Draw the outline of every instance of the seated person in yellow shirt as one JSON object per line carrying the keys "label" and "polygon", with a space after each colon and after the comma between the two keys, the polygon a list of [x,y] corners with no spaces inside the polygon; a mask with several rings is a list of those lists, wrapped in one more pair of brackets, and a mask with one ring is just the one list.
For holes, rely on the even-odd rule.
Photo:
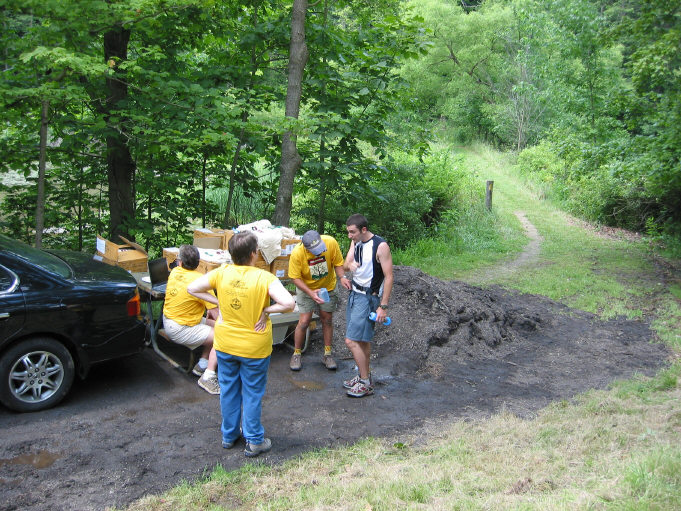
{"label": "seated person in yellow shirt", "polygon": [[[325,347],[322,362],[329,371],[338,368],[332,356],[333,320],[332,316],[337,306],[338,298],[336,289],[338,280],[346,278],[343,268],[344,260],[337,241],[332,236],[320,235],[316,230],[309,230],[302,236],[302,243],[294,248],[290,256],[289,267],[289,275],[297,289],[296,301],[300,315],[294,334],[295,349],[290,361],[290,370],[299,371],[302,366],[302,348],[313,312],[318,308],[322,327],[323,338]],[[319,294],[320,288],[327,288],[330,300],[325,302]]]}
{"label": "seated person in yellow shirt", "polygon": [[[204,275],[196,270],[200,260],[200,253],[194,245],[181,245],[177,259],[178,265],[170,273],[166,288],[166,296],[163,311],[163,322],[165,331],[170,340],[192,349],[203,346],[203,351],[200,359],[192,371],[199,377],[198,385],[211,394],[219,394],[220,390],[216,372],[217,360],[213,347],[214,325],[217,318],[217,306],[199,299],[187,292],[187,285]],[[204,318],[204,314],[208,308],[208,318]]]}

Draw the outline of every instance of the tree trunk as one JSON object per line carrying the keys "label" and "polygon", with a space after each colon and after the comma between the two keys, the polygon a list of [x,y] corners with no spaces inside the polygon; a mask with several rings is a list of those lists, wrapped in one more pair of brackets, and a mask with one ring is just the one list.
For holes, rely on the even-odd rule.
{"label": "tree trunk", "polygon": [[134,198],[132,189],[135,166],[126,140],[121,131],[121,126],[125,125],[126,120],[123,116],[117,115],[118,120],[116,124],[110,124],[109,119],[111,114],[121,102],[127,99],[128,93],[126,78],[117,63],[127,59],[127,51],[130,34],[129,30],[121,28],[116,28],[104,33],[104,45],[105,57],[112,67],[116,68],[113,76],[107,76],[106,81],[107,96],[105,102],[105,117],[107,121],[108,133],[106,137],[109,195],[110,219],[110,235],[122,234],[129,237],[126,224],[134,220]]}
{"label": "tree trunk", "polygon": [[[285,116],[298,120],[302,91],[302,82],[304,69],[308,58],[308,51],[305,40],[305,21],[308,2],[304,0],[294,0],[292,9],[290,51],[288,69],[288,84],[285,111]],[[290,131],[286,131],[282,137],[282,150],[279,187],[277,193],[273,224],[278,225],[289,225],[292,202],[293,183],[296,174],[302,165],[302,160],[297,150],[297,136]]]}
{"label": "tree trunk", "polygon": [[[239,137],[235,151],[230,171],[228,190],[228,198],[223,219],[222,226],[223,229],[227,229],[232,222],[231,212],[234,192],[235,185],[236,185],[235,179],[241,148],[245,140],[245,128],[241,128]],[[247,120],[247,112],[242,112],[242,121]]]}
{"label": "tree trunk", "polygon": [[317,226],[316,230],[321,234],[324,234],[325,215],[327,188],[327,174],[323,169],[325,145],[323,137],[320,143],[320,148],[319,152],[320,156],[320,169],[322,169],[322,173],[320,181],[319,196],[319,205],[317,217]]}
{"label": "tree trunk", "polygon": [[206,185],[206,173],[207,155],[205,154],[203,155],[202,174],[202,227],[205,228],[206,226],[206,190],[207,186]]}
{"label": "tree trunk", "polygon": [[42,237],[44,226],[45,190],[46,156],[46,149],[47,145],[49,101],[43,99],[41,107],[41,117],[39,135],[39,170],[37,188],[37,197],[35,219],[36,224],[35,243],[36,248],[41,248],[42,244]]}
{"label": "tree trunk", "polygon": [[77,208],[78,228],[78,251],[82,251],[83,247],[83,232],[84,228],[83,221],[84,206],[83,204],[84,200],[84,196],[86,192],[84,184],[84,169],[82,165],[80,167],[78,189],[78,204]]}

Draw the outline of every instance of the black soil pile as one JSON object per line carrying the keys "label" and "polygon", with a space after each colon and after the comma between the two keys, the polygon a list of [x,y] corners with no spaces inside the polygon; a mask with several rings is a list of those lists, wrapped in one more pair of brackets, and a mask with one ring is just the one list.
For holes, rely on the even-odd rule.
{"label": "black soil pile", "polygon": [[[663,344],[654,342],[653,335],[645,323],[620,318],[604,321],[592,314],[572,309],[544,297],[510,292],[498,287],[483,289],[455,281],[446,282],[430,276],[413,267],[396,267],[394,290],[389,311],[393,321],[390,326],[379,328],[375,341],[375,363],[394,377],[408,375],[417,379],[442,382],[456,382],[463,375],[470,375],[469,384],[479,377],[468,372],[482,366],[508,366],[503,376],[518,384],[538,386],[561,398],[585,388],[601,388],[616,379],[628,378],[636,372],[650,374],[664,362],[669,353]],[[344,328],[344,317],[338,314],[337,330]]]}

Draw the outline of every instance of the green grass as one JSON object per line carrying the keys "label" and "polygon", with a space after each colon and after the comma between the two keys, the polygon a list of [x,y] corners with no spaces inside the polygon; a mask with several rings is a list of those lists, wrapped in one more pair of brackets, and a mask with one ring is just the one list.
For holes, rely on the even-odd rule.
{"label": "green grass", "polygon": [[452,279],[481,266],[494,264],[520,252],[526,242],[521,225],[515,217],[500,217],[493,212],[486,211],[482,206],[469,208],[460,218],[445,220],[435,237],[421,239],[406,249],[394,251],[394,263],[401,265],[417,266],[432,275],[442,279]]}
{"label": "green grass", "polygon": [[[537,261],[523,271],[505,272],[502,266],[492,279],[486,278],[485,284],[498,284],[525,292],[543,295],[577,308],[599,314],[605,318],[620,316],[635,318],[645,316],[650,297],[660,292],[659,281],[648,256],[648,247],[645,243],[604,238],[593,230],[586,230],[581,222],[576,221],[549,203],[537,198],[529,187],[511,171],[511,159],[484,146],[462,149],[468,165],[481,179],[494,181],[493,214],[501,220],[495,225],[500,241],[495,247],[488,248],[491,258],[479,258],[475,261],[475,253],[469,253],[459,258],[454,251],[447,254],[450,272],[440,271],[437,276],[461,279],[473,284],[479,284],[479,274],[488,274],[503,258],[512,259],[517,256],[529,240],[522,233],[522,228],[513,213],[522,210],[542,237],[541,250]],[[414,255],[409,263],[430,272],[430,258],[420,261]],[[469,223],[465,228],[471,230],[470,237],[477,238],[475,230],[479,224]],[[486,224],[480,239],[490,239],[487,233],[491,226]],[[471,261],[475,262],[475,268],[471,268]]]}
{"label": "green grass", "polygon": [[[657,336],[674,350],[674,361],[652,378],[640,376],[614,383],[609,390],[589,391],[569,401],[556,401],[528,420],[502,411],[489,419],[436,425],[414,437],[364,440],[345,448],[312,451],[273,468],[255,463],[230,472],[218,468],[205,480],[194,485],[184,484],[164,495],[146,497],[129,508],[133,510],[219,509],[278,510],[392,510],[396,509],[491,510],[658,510],[681,509],[681,361],[681,304],[679,284],[662,282],[645,243],[605,238],[535,196],[510,171],[511,158],[480,146],[462,150],[470,167],[481,179],[495,180],[493,213],[473,207],[463,218],[448,221],[440,235],[395,254],[397,264],[411,264],[442,278],[458,278],[476,285],[485,274],[485,285],[495,283],[530,293],[540,294],[608,318],[619,315],[650,320]],[[514,212],[522,209],[543,238],[537,260],[518,271],[498,271],[521,252],[527,240]]]}
{"label": "green grass", "polygon": [[[464,208],[463,212],[445,217],[434,237],[419,240],[407,249],[394,251],[395,264],[415,266],[438,278],[447,279],[459,278],[476,269],[497,263],[515,256],[522,250],[526,240],[521,224],[513,214],[506,209],[506,204],[494,205],[492,212],[485,209],[484,183],[491,176],[478,170],[479,162],[473,160],[468,153],[464,151],[466,157],[465,164],[479,182],[479,196],[470,198],[471,204]],[[504,158],[502,165],[507,166],[509,162]],[[497,153],[498,157],[505,158]]]}

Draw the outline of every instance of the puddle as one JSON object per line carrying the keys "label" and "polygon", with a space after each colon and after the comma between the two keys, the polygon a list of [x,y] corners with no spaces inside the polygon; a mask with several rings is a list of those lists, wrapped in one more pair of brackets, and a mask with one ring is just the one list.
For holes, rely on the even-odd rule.
{"label": "puddle", "polygon": [[211,397],[211,395],[205,392],[201,391],[201,393],[194,392],[196,389],[188,387],[185,393],[175,396],[170,399],[167,404],[170,406],[176,405],[193,404],[202,402]]}
{"label": "puddle", "polygon": [[42,450],[35,453],[24,454],[8,459],[0,459],[0,467],[7,465],[31,465],[38,469],[42,469],[50,467],[57,459],[61,458],[61,455],[49,452],[49,451]]}
{"label": "puddle", "polygon": [[311,381],[300,381],[289,378],[290,382],[297,387],[305,390],[309,390],[316,391],[321,390],[326,387],[322,383]]}

